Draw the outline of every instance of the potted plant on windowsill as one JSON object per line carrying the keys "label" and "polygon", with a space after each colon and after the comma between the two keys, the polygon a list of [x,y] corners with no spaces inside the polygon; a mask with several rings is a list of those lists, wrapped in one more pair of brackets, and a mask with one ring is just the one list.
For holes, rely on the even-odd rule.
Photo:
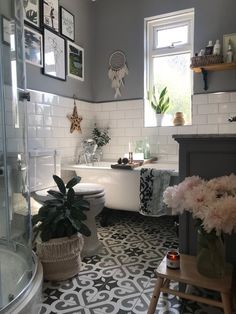
{"label": "potted plant on windowsill", "polygon": [[80,253],[83,247],[83,236],[90,236],[91,233],[87,226],[83,223],[87,218],[83,211],[89,209],[89,203],[80,196],[76,196],[73,187],[80,182],[81,178],[77,176],[72,179],[65,185],[62,179],[54,174],[53,178],[57,185],[58,190],[51,190],[47,191],[49,198],[43,202],[43,206],[39,209],[38,214],[34,215],[32,220],[36,251],[37,254],[42,263],[44,272],[44,278],[48,280],[65,280],[74,276],[80,271],[81,265],[81,260]]}
{"label": "potted plant on windowsill", "polygon": [[170,99],[169,98],[167,95],[167,87],[164,87],[159,95],[159,97],[156,91],[156,87],[154,85],[152,91],[148,91],[147,96],[148,99],[152,107],[156,114],[157,124],[157,126],[161,126],[162,124],[162,120],[165,112],[168,110],[169,106]]}

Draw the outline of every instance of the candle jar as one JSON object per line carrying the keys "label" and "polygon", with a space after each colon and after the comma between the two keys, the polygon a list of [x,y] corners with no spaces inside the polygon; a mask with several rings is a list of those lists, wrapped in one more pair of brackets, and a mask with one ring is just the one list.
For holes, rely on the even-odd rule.
{"label": "candle jar", "polygon": [[166,264],[168,268],[175,269],[179,269],[180,267],[180,253],[176,250],[172,249],[174,250],[170,250],[167,252],[166,259]]}

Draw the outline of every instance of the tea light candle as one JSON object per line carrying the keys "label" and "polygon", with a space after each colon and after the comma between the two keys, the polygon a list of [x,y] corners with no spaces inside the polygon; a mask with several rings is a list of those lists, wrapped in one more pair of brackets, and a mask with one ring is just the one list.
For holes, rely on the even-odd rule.
{"label": "tea light candle", "polygon": [[167,252],[166,259],[166,264],[168,268],[175,269],[179,269],[180,267],[180,255],[178,251],[173,249],[174,250],[170,250]]}

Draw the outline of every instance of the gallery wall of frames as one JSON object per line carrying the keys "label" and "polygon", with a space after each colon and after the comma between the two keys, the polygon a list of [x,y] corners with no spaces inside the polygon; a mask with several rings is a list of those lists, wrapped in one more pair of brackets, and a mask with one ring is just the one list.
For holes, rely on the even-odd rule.
{"label": "gallery wall of frames", "polygon": [[[75,43],[75,16],[64,7],[60,6],[58,0],[24,0],[24,27],[25,49],[25,58],[26,62],[38,67],[42,67],[42,73],[53,78],[65,81],[68,76],[72,78],[84,81],[84,49]],[[4,44],[10,44],[9,28],[10,22],[6,17],[2,16],[3,36],[2,36]]]}

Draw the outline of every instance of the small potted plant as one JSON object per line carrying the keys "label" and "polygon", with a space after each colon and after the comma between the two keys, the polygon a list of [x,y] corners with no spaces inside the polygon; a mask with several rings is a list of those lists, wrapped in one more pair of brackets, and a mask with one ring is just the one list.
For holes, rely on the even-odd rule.
{"label": "small potted plant", "polygon": [[99,161],[102,157],[102,150],[101,148],[107,144],[108,144],[111,138],[109,137],[108,132],[109,128],[108,127],[103,129],[99,129],[95,123],[95,126],[92,132],[92,138],[95,142],[97,146],[97,150],[96,153]]}
{"label": "small potted plant", "polygon": [[77,176],[72,179],[65,185],[62,179],[54,174],[53,178],[57,185],[58,190],[48,190],[49,197],[43,204],[36,215],[33,216],[32,220],[35,242],[36,252],[43,266],[44,274],[44,278],[48,280],[65,280],[76,275],[80,271],[81,265],[81,258],[80,254],[83,246],[83,236],[90,236],[91,233],[87,226],[83,223],[87,218],[83,211],[89,209],[89,203],[81,196],[77,196],[73,188],[76,184],[80,182],[81,178]]}
{"label": "small potted plant", "polygon": [[154,85],[153,88],[152,92],[148,91],[148,93],[147,97],[152,107],[156,114],[157,122],[157,126],[160,126],[161,124],[164,113],[168,110],[170,101],[169,97],[167,95],[167,87],[164,87],[159,95],[157,95],[156,88]]}

